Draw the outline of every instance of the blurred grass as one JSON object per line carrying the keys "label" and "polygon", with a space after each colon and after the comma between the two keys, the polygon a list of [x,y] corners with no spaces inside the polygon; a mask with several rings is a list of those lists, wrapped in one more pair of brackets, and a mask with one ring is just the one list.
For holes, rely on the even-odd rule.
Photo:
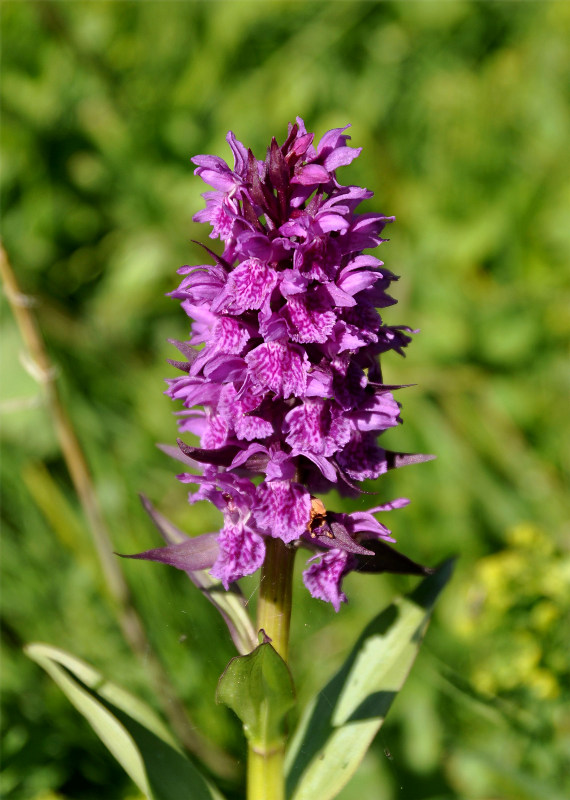
{"label": "blurred grass", "polygon": [[[570,6],[563,2],[212,2],[2,2],[3,47],[2,61],[3,239],[24,291],[32,296],[50,352],[60,370],[63,396],[88,457],[117,551],[133,552],[158,543],[135,496],[140,490],[193,535],[217,528],[216,513],[207,507],[189,509],[174,466],[153,444],[174,440],[173,405],[161,395],[171,349],[165,339],[187,337],[185,317],[165,294],[175,286],[175,268],[203,260],[190,239],[205,240],[208,232],[192,222],[203,188],[188,160],[195,153],[227,154],[224,136],[229,127],[261,156],[272,134],[283,139],[288,121],[301,114],[312,131],[352,122],[354,143],[365,151],[341,176],[377,192],[367,208],[398,216],[381,256],[401,278],[395,289],[400,304],[386,312],[387,321],[422,328],[405,359],[384,359],[386,380],[419,385],[402,393],[405,424],[386,438],[393,447],[437,453],[438,461],[385,476],[377,485],[381,498],[408,495],[414,502],[388,520],[404,552],[429,564],[457,551],[461,561],[411,678],[359,774],[340,797],[557,799],[567,796],[570,760],[569,667],[563,632],[568,630],[570,577],[567,502],[568,297],[570,244],[568,175]],[[2,357],[3,631],[4,774],[1,794],[8,798],[128,798],[135,792],[64,698],[21,653],[21,643],[37,638],[67,648],[152,701],[147,675],[127,650],[102,596],[98,566],[37,385],[20,364],[21,343],[3,298],[0,349]],[[214,684],[233,651],[214,611],[175,570],[130,561],[123,566],[150,636],[194,718],[212,738],[243,758],[240,732],[230,714],[213,703]],[[293,666],[302,700],[331,674],[361,627],[392,594],[412,584],[407,578],[348,577],[349,605],[339,614],[309,599],[301,585],[299,564],[293,625]]]}

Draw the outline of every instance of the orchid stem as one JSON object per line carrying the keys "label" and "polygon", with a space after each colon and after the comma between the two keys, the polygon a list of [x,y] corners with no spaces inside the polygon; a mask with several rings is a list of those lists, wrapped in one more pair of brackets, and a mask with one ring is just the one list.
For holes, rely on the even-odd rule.
{"label": "orchid stem", "polygon": [[288,658],[289,638],[292,598],[292,583],[295,548],[285,545],[281,539],[271,538],[266,541],[266,555],[261,571],[259,594],[257,609],[257,631],[263,630],[270,640],[273,647],[286,663]]}
{"label": "orchid stem", "polygon": [[[295,548],[287,546],[282,540],[276,538],[266,539],[266,556],[261,572],[257,614],[257,630],[264,632],[279,655],[287,662],[292,601],[292,585]],[[249,746],[248,757],[247,800],[285,800],[284,764],[285,746],[286,741],[284,737],[282,742],[276,748],[274,740],[267,748]]]}

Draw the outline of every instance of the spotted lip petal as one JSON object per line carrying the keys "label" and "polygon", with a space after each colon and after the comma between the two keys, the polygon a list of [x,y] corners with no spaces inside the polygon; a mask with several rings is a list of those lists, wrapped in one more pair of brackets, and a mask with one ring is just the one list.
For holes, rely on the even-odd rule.
{"label": "spotted lip petal", "polygon": [[220,579],[227,591],[231,583],[246,575],[252,574],[262,565],[265,554],[265,545],[262,537],[242,524],[227,524],[222,530],[218,536],[219,555],[210,572],[213,576]]}
{"label": "spotted lip petal", "polygon": [[309,559],[309,566],[303,574],[303,582],[313,597],[329,602],[333,605],[334,609],[339,612],[341,603],[348,601],[341,589],[342,581],[351,564],[351,557],[346,551],[336,549]]}
{"label": "spotted lip petal", "polygon": [[265,304],[277,281],[276,273],[268,264],[258,258],[253,257],[247,259],[237,266],[230,274],[223,290],[211,305],[211,309],[215,312],[224,312],[234,314],[242,314],[248,310],[259,310]]}
{"label": "spotted lip petal", "polygon": [[264,482],[257,487],[257,497],[253,512],[257,527],[268,535],[281,539],[286,543],[293,541],[301,536],[308,528],[311,510],[311,500],[309,492],[300,484],[286,480],[273,480]]}
{"label": "spotted lip petal", "polygon": [[[282,146],[273,138],[262,162],[229,131],[227,141],[233,156],[233,169],[218,156],[200,155],[193,159],[196,174],[210,187],[204,194],[205,206],[194,219],[211,224],[211,238],[220,237],[224,251],[219,255],[205,248],[214,263],[180,268],[181,283],[170,296],[178,299],[192,323],[188,342],[173,342],[185,360],[170,361],[183,375],[168,382],[167,394],[185,405],[179,417],[180,433],[200,437],[192,446],[180,440],[174,456],[202,475],[184,472],[179,480],[199,486],[189,501],[209,500],[222,512],[225,522],[215,542],[218,549],[211,572],[226,584],[257,569],[264,559],[265,537],[275,536],[290,544],[298,541],[321,553],[306,569],[304,581],[311,594],[338,607],[345,599],[340,582],[349,570],[371,571],[389,566],[424,569],[385,549],[384,541],[393,541],[389,529],[372,514],[403,506],[402,499],[353,515],[328,513],[319,527],[311,516],[312,495],[336,487],[343,493],[358,494],[361,481],[376,479],[387,470],[427,460],[432,457],[386,450],[376,441],[383,431],[400,423],[400,408],[391,392],[401,387],[383,384],[379,355],[391,350],[403,355],[413,330],[405,326],[388,326],[378,311],[396,302],[387,292],[397,277],[374,256],[361,251],[384,243],[383,232],[395,217],[374,213],[356,213],[360,203],[373,195],[367,188],[340,185],[336,172],[359,156],[362,149],[350,146],[347,125],[330,130],[316,143],[300,117],[290,126]],[[149,551],[136,557],[182,563],[190,544],[175,550]]]}
{"label": "spotted lip petal", "polygon": [[287,433],[285,440],[293,449],[299,452],[305,452],[310,451],[316,455],[331,456],[347,444],[351,436],[351,427],[349,419],[343,415],[336,403],[318,398],[309,398],[301,405],[292,409],[285,417],[285,429]]}
{"label": "spotted lip petal", "polygon": [[286,399],[292,396],[303,397],[306,389],[308,366],[307,354],[297,346],[280,341],[270,341],[259,346],[250,352],[245,358],[251,377],[260,391],[270,391]]}

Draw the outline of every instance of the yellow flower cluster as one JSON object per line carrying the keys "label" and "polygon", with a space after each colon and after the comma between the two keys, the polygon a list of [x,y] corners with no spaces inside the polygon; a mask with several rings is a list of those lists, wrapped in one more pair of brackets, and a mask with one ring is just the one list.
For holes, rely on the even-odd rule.
{"label": "yellow flower cluster", "polygon": [[520,523],[507,532],[505,549],[477,561],[462,589],[463,596],[457,604],[453,621],[456,632],[468,641],[473,658],[470,677],[475,688],[486,694],[526,690],[539,699],[554,699],[560,694],[559,676],[568,669],[564,652],[563,621],[570,616],[570,558],[556,549],[555,543],[541,530],[531,523]]}

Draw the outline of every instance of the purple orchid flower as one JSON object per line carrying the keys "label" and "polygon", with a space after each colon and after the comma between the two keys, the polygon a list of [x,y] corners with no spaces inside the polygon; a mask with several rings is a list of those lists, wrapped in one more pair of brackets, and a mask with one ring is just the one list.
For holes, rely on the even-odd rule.
{"label": "purple orchid flower", "polygon": [[135,556],[164,562],[188,571],[206,568],[228,588],[229,584],[257,570],[264,561],[266,538],[275,536],[290,546],[304,546],[313,552],[303,577],[312,596],[332,603],[336,611],[346,599],[340,584],[350,570],[407,572],[422,575],[430,571],[388,547],[392,533],[373,515],[406,505],[404,498],[363,512],[340,514],[329,511],[315,495],[334,487],[350,495],[358,491],[356,483],[376,478],[390,469],[432,458],[428,456],[388,452],[377,441],[382,432],[401,423],[400,407],[392,392],[404,387],[384,385],[378,355],[393,350],[403,355],[411,328],[386,325],[378,311],[397,302],[386,292],[397,278],[375,257],[361,252],[387,241],[380,235],[395,218],[375,213],[356,214],[357,204],[373,195],[366,189],[338,184],[335,170],[356,158],[361,151],[348,145],[347,126],[327,132],[316,146],[299,117],[280,147],[273,138],[264,161],[259,161],[229,132],[227,139],[234,157],[233,170],[220,157],[197,155],[195,172],[213,189],[203,194],[207,205],[193,219],[212,224],[211,238],[219,237],[225,248],[220,256],[208,251],[215,263],[181,268],[182,281],[173,294],[192,321],[189,342],[174,342],[186,360],[172,362],[184,375],[168,381],[170,397],[183,402],[179,431],[199,437],[200,448],[179,441],[182,460],[203,470],[201,475],[184,472],[178,479],[200,486],[189,502],[205,499],[215,504],[225,517],[222,531]]}

